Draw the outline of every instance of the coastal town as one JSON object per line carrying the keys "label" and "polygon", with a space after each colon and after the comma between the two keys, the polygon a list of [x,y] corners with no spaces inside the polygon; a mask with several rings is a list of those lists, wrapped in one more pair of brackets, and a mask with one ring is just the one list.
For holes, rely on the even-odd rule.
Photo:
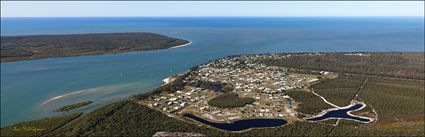
{"label": "coastal town", "polygon": [[[264,118],[283,118],[294,121],[299,120],[296,109],[299,103],[285,93],[297,89],[306,89],[311,84],[319,80],[320,78],[333,76],[333,73],[322,71],[317,75],[313,74],[297,73],[283,67],[269,66],[259,63],[262,59],[290,57],[292,55],[279,55],[269,54],[267,55],[245,55],[234,57],[229,57],[205,64],[187,74],[183,81],[186,85],[184,89],[169,93],[162,93],[154,95],[147,99],[139,101],[139,103],[160,111],[170,116],[178,116],[189,113],[213,121],[219,121],[223,122],[241,119]],[[251,99],[253,100],[241,106],[227,107],[218,107],[211,102],[212,99],[228,94],[236,95],[238,99]],[[210,88],[203,86],[198,83],[209,83]],[[175,79],[169,77],[165,82],[170,82]],[[310,54],[313,55],[321,55],[319,54]]]}

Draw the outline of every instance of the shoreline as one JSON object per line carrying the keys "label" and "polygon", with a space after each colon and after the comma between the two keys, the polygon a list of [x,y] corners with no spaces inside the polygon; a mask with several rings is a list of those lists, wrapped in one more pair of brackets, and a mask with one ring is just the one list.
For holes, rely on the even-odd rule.
{"label": "shoreline", "polygon": [[162,80],[163,82],[163,84],[168,84],[170,81],[171,77],[168,77]]}
{"label": "shoreline", "polygon": [[178,75],[181,75],[179,74],[171,76],[170,76],[162,80],[164,82],[160,85],[165,85],[170,83],[175,80]]}

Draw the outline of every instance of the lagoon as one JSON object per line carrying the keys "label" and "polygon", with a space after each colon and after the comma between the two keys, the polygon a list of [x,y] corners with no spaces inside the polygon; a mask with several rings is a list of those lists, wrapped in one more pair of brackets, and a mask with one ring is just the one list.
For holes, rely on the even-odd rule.
{"label": "lagoon", "polygon": [[227,123],[211,122],[203,119],[191,114],[183,114],[183,116],[202,123],[222,130],[231,131],[240,131],[249,129],[254,128],[259,128],[274,127],[281,126],[287,123],[285,120],[281,119],[250,119],[238,120],[231,123]]}
{"label": "lagoon", "polygon": [[325,113],[321,115],[314,117],[310,118],[306,118],[306,120],[311,121],[320,121],[330,119],[344,119],[357,121],[361,122],[366,123],[372,122],[372,120],[368,118],[359,116],[357,116],[350,114],[350,112],[355,111],[357,111],[365,107],[365,104],[363,103],[358,103],[350,105],[342,108],[331,109]]}
{"label": "lagoon", "polygon": [[1,36],[21,35],[120,32],[152,32],[188,40],[193,43],[184,47],[160,50],[135,52],[120,54],[43,59],[37,60],[1,63],[1,126],[3,127],[12,123],[52,116],[62,115],[53,111],[66,105],[92,99],[93,103],[86,107],[72,112],[86,112],[112,102],[125,99],[133,94],[146,92],[162,84],[163,79],[175,74],[183,73],[192,67],[209,61],[231,55],[263,53],[298,52],[319,52],[362,51],[424,51],[424,18],[404,17],[349,18],[345,17],[336,18],[326,17],[311,17],[247,18],[237,17],[233,18],[225,17],[197,18],[155,18],[1,18]]}

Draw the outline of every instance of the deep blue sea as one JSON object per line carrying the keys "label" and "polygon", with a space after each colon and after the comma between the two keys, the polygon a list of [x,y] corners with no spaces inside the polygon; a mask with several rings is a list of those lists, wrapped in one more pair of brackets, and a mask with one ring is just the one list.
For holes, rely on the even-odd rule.
{"label": "deep blue sea", "polygon": [[115,101],[124,99],[134,94],[145,92],[158,86],[162,83],[162,79],[172,75],[185,72],[192,67],[212,60],[230,55],[254,53],[302,52],[370,51],[424,51],[424,18],[406,17],[314,17],[288,17],[270,18],[254,17],[250,18],[236,17],[219,17],[203,18],[199,17],[157,18],[151,18],[1,18],[1,36],[22,35],[38,35],[117,32],[152,32],[192,41],[191,45],[179,48],[151,51],[134,52],[122,54],[60,58],[1,63],[1,127],[5,126],[15,122],[37,119],[45,117],[63,115],[52,111],[62,106],[86,100],[91,100],[95,103],[76,111],[87,111]]}

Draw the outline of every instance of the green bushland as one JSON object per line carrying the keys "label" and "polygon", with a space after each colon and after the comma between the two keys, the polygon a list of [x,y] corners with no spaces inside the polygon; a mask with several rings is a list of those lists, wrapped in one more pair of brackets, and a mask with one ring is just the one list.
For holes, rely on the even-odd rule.
{"label": "green bushland", "polygon": [[73,120],[82,115],[82,113],[75,113],[69,115],[57,117],[47,118],[32,121],[17,123],[19,124],[15,124],[2,128],[1,129],[1,136],[40,136],[44,135]]}
{"label": "green bushland", "polygon": [[297,111],[298,111],[305,114],[309,114],[311,115],[320,113],[322,110],[331,108],[333,107],[326,103],[321,99],[321,98],[308,91],[300,90],[292,90],[285,93],[288,95],[293,99],[296,101],[301,103],[297,109]]}
{"label": "green bushland", "polygon": [[265,59],[260,62],[268,65],[277,66],[281,66],[291,68],[303,69],[316,70],[321,70],[344,73],[366,74],[369,75],[383,76],[404,78],[415,79],[425,79],[425,74],[424,63],[425,61],[423,52],[417,52],[413,53],[370,53],[370,56],[355,56],[343,55],[346,53],[327,53],[324,55],[313,55],[311,56],[304,54],[301,56],[293,56],[285,58],[277,59]]}
{"label": "green bushland", "polygon": [[64,112],[80,108],[90,104],[94,102],[92,101],[83,101],[85,102],[81,102],[69,105],[63,107],[58,109],[58,110],[55,111],[59,112]]}
{"label": "green bushland", "polygon": [[360,87],[362,83],[363,82],[357,79],[358,78],[352,77],[343,76],[335,79],[328,80],[322,81],[318,83],[311,86],[317,94],[321,95],[322,96],[332,103],[339,106],[344,106],[349,105],[349,104],[351,100],[355,95]]}
{"label": "green bushland", "polygon": [[341,120],[338,126],[337,125],[330,136],[384,136],[420,136],[424,136],[424,131],[423,127],[425,126],[424,124],[419,122],[409,123],[402,123],[390,124],[382,126],[381,124],[362,124],[362,123],[345,120]]}
{"label": "green bushland", "polygon": [[330,124],[334,124],[339,120],[337,119],[328,119],[320,121],[321,123]]}
{"label": "green bushland", "polygon": [[23,36],[1,36],[1,62],[12,61],[27,60],[57,57],[80,56],[105,54],[121,53],[133,51],[141,51],[148,50],[163,49],[189,43],[189,41],[173,38],[159,34],[149,33],[100,33],[96,34],[78,34],[56,35],[45,35]]}
{"label": "green bushland", "polygon": [[358,97],[356,100],[363,102],[367,105],[366,106],[360,110],[352,112],[350,113],[354,115],[369,117],[374,118],[376,117],[376,114],[374,113],[372,108],[370,104],[368,104],[368,102],[363,101],[365,100],[358,100]]}
{"label": "green bushland", "polygon": [[324,97],[330,102],[338,106],[345,106],[349,105],[351,100],[356,93],[357,91],[357,89],[345,88],[339,88],[337,89],[314,89],[315,92]]}
{"label": "green bushland", "polygon": [[281,127],[272,128],[254,129],[243,132],[226,132],[213,128],[208,127],[204,125],[200,126],[169,117],[158,111],[149,108],[145,106],[134,103],[130,101],[123,101],[111,104],[98,109],[92,112],[62,128],[53,132],[48,135],[65,136],[151,136],[157,132],[161,131],[176,132],[187,132],[200,133],[209,136],[291,136],[295,135],[306,136],[322,136],[327,134],[330,130],[332,126],[317,124],[319,123],[298,123],[285,125]]}
{"label": "green bushland", "polygon": [[[369,135],[380,136],[424,136],[424,101],[424,81],[418,80],[419,81],[409,80],[392,79],[382,78],[369,78],[369,79],[364,88],[359,94],[358,98],[364,101],[368,105],[373,107],[378,114],[378,122],[371,124],[363,124],[352,122],[344,121],[340,123],[340,126],[336,127],[332,135],[337,136],[345,135],[349,134],[355,136],[365,136]],[[371,107],[359,111],[363,112],[367,110],[371,112]],[[355,114],[360,112],[354,112]]]}
{"label": "green bushland", "polygon": [[285,136],[316,136],[314,137],[321,136],[326,136],[331,130],[333,126],[321,124],[320,123],[304,122],[296,122],[294,123],[285,125],[281,127],[273,128],[271,128],[255,129],[240,133],[241,134],[235,134],[233,135],[239,136],[243,136],[245,137],[250,136],[254,137],[265,136],[263,137],[272,136],[278,137]]}
{"label": "green bushland", "polygon": [[[391,81],[385,79],[381,80],[375,78],[368,81],[365,85],[362,92],[361,91],[358,97],[362,99],[373,107],[377,112],[380,120],[377,122],[390,122],[405,121],[412,117],[424,116],[424,81],[391,80]],[[422,84],[422,87],[417,86]]]}
{"label": "green bushland", "polygon": [[242,107],[246,105],[246,104],[250,104],[256,101],[252,98],[242,98],[237,95],[239,94],[230,93],[226,93],[221,95],[220,95],[208,101],[208,103],[211,107],[212,106],[220,108],[231,108]]}
{"label": "green bushland", "polygon": [[349,88],[354,89],[359,88],[362,83],[362,80],[364,80],[357,77],[343,76],[339,76],[338,78],[329,80],[320,81],[319,83],[312,85],[312,88],[317,89],[334,89],[345,88]]}
{"label": "green bushland", "polygon": [[131,101],[123,101],[119,102],[116,102],[95,110],[74,122],[49,135],[66,136],[151,136],[158,131],[181,132],[193,132],[206,134],[218,136],[219,135],[225,135],[227,133],[204,126],[199,127],[196,125],[167,116],[160,112],[138,104]]}

